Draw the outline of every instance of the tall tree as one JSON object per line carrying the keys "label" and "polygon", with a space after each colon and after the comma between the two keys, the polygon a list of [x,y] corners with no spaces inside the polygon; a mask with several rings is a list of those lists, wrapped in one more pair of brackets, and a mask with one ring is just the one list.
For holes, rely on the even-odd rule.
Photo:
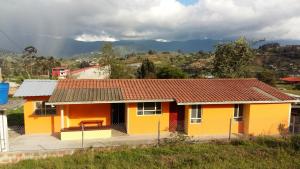
{"label": "tall tree", "polygon": [[223,77],[232,78],[243,77],[247,76],[247,66],[249,66],[253,60],[255,55],[245,38],[241,38],[231,43],[221,44],[217,45],[216,49],[215,56],[213,63],[213,72],[215,76],[223,78]]}
{"label": "tall tree", "polygon": [[110,78],[113,79],[118,79],[131,78],[130,68],[120,59],[116,53],[113,47],[112,43],[106,43],[102,46],[101,51],[101,57],[99,61],[99,64],[102,65],[106,65],[110,66],[109,70]]}
{"label": "tall tree", "polygon": [[154,63],[148,59],[144,59],[146,60],[143,60],[141,67],[137,70],[137,78],[142,79],[147,79],[156,78],[156,69]]}
{"label": "tall tree", "polygon": [[100,64],[108,65],[116,56],[114,51],[112,43],[108,42],[106,43],[104,43],[101,49],[101,53],[102,53],[101,55]]}

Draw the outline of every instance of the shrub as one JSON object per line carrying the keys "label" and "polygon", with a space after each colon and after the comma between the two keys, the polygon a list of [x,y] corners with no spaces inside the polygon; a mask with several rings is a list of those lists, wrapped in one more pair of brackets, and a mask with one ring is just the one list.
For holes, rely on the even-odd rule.
{"label": "shrub", "polygon": [[296,151],[300,150],[300,135],[295,135],[291,137],[291,144],[295,150],[298,150]]}
{"label": "shrub", "polygon": [[246,145],[247,143],[247,141],[246,140],[238,139],[234,139],[230,141],[230,144],[233,145],[237,146],[242,145]]}
{"label": "shrub", "polygon": [[273,148],[284,147],[289,147],[289,142],[287,140],[283,139],[276,138],[272,137],[268,137],[262,136],[260,137],[258,137],[254,139],[254,142],[260,145],[261,145]]}

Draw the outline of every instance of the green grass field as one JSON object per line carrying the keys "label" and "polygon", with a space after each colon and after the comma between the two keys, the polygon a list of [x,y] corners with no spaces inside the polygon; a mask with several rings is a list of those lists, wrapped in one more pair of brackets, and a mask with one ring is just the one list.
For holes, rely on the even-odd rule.
{"label": "green grass field", "polygon": [[211,168],[215,169],[236,168],[248,169],[257,168],[266,169],[270,168],[287,169],[295,169],[300,168],[300,138],[299,136],[292,139],[257,138],[254,140],[236,140],[229,142],[224,142],[218,141],[207,143],[198,143],[176,142],[165,144],[159,147],[133,148],[119,148],[111,150],[89,150],[72,155],[59,158],[50,158],[38,160],[30,160],[22,161],[16,164],[7,165],[1,167],[7,169],[19,168],[30,169],[36,168],[51,169],[56,168],[60,169],[65,168],[79,169],[94,168],[129,168],[147,169],[156,168]]}

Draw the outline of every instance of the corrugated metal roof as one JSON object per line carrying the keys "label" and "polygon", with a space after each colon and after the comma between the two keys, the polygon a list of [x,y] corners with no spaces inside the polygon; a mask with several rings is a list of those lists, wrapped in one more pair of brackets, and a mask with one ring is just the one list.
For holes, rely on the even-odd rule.
{"label": "corrugated metal roof", "polygon": [[49,102],[86,102],[105,101],[118,101],[123,100],[123,97],[120,88],[76,88],[66,89],[68,88],[62,89],[58,88],[57,90],[56,88],[53,94],[49,100]]}
{"label": "corrugated metal roof", "polygon": [[55,88],[56,88],[57,82],[56,80],[25,80],[21,85],[14,95],[14,97],[18,97],[35,96],[51,96]]}
{"label": "corrugated metal roof", "polygon": [[[120,79],[98,80],[83,80],[67,79],[58,81],[57,89],[50,98],[50,103],[70,103],[70,100],[77,100],[75,102],[90,100],[95,97],[95,93],[89,91],[100,89],[116,89],[120,90],[118,95],[122,96],[123,100],[128,102],[133,101],[175,100],[178,104],[190,104],[194,103],[205,104],[228,103],[237,102],[241,103],[243,102],[247,103],[251,102],[255,103],[262,102],[293,102],[295,99],[268,85],[255,79]],[[67,89],[71,92],[73,91],[69,89],[75,89],[76,94],[68,94],[69,97],[73,97],[75,98],[65,99],[67,98],[61,89]],[[94,100],[94,102],[107,101],[112,101],[103,99],[99,100]],[[84,94],[84,98],[80,96]],[[110,98],[110,96],[106,96],[106,98]]]}

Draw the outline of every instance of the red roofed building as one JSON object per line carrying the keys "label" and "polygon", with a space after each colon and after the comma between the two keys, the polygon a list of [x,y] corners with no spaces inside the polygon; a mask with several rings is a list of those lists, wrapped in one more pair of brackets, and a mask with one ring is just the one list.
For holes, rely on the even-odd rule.
{"label": "red roofed building", "polygon": [[300,77],[287,77],[279,79],[283,81],[286,83],[295,84],[300,84]]}
{"label": "red roofed building", "polygon": [[[42,133],[54,133],[59,134],[62,140],[82,139],[81,127],[86,126],[85,139],[92,138],[103,138],[112,137],[111,131],[111,127],[116,124],[124,126],[126,133],[130,135],[141,134],[156,134],[158,130],[165,133],[176,131],[181,131],[185,133],[189,136],[228,135],[228,133],[251,135],[279,135],[281,129],[289,128],[290,120],[291,103],[295,102],[295,99],[268,85],[255,79],[118,79],[96,80],[84,80],[69,79],[58,81],[51,94],[36,96],[33,90],[31,95],[26,88],[26,80],[21,87],[19,93],[26,93],[18,96],[25,97],[26,101],[24,108],[25,134]],[[47,109],[38,109],[44,105]]]}
{"label": "red roofed building", "polygon": [[54,67],[56,68],[52,68],[52,77],[56,77],[60,79],[64,79],[69,75],[70,71],[70,70],[65,67]]}

